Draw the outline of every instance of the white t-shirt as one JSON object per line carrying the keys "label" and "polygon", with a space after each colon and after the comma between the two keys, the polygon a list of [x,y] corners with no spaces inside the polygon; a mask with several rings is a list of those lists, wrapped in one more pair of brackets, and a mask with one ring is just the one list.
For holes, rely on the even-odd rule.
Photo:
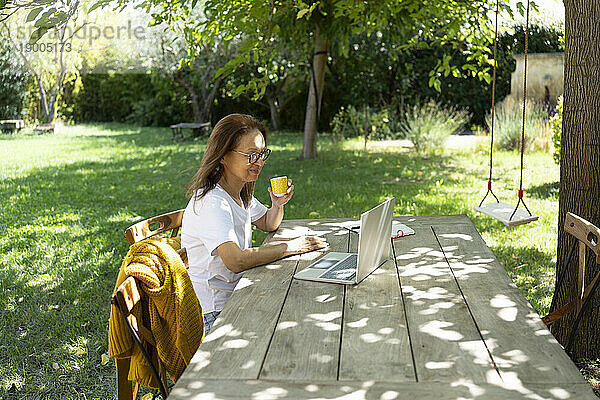
{"label": "white t-shirt", "polygon": [[242,276],[243,272],[235,274],[225,266],[216,249],[221,244],[230,241],[238,244],[241,249],[251,248],[252,244],[252,229],[251,224],[263,216],[268,209],[253,196],[247,209],[241,208],[218,183],[215,188],[207,193],[202,199],[195,201],[193,195],[185,210],[182,221],[181,240],[181,246],[186,248],[188,259],[189,268],[188,272],[194,287],[195,292],[202,307],[203,313],[221,311],[236,285]]}

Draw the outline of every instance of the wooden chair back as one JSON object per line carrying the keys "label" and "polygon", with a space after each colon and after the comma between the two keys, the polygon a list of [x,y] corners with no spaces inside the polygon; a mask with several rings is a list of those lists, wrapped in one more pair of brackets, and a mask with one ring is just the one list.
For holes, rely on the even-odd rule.
{"label": "wooden chair back", "polygon": [[[580,317],[581,312],[586,300],[595,289],[600,275],[600,271],[597,272],[593,280],[584,287],[584,281],[586,266],[586,254],[588,247],[596,256],[596,263],[600,265],[600,229],[586,220],[572,213],[569,212],[566,214],[564,227],[565,231],[577,239],[578,247],[578,273],[577,288],[572,301],[562,307],[543,317],[542,320],[546,325],[550,325],[561,318],[569,312],[574,310],[576,314],[576,326]],[[557,276],[557,287],[561,283],[566,271],[571,254],[570,252],[562,271]],[[573,243],[572,251],[574,250],[576,243]]]}
{"label": "wooden chair back", "polygon": [[574,214],[567,212],[565,219],[565,223],[564,227],[565,231],[569,233],[579,240],[580,246],[586,246],[590,248],[590,250],[596,254],[597,263],[600,263],[600,229],[584,219]]}
{"label": "wooden chair back", "polygon": [[125,230],[125,237],[131,245],[139,241],[167,231],[171,230],[171,237],[175,237],[177,235],[182,222],[184,210],[183,209],[153,217],[135,224]]}
{"label": "wooden chair back", "polygon": [[[163,398],[167,397],[168,391],[166,371],[157,354],[155,341],[149,325],[149,318],[147,296],[140,287],[134,277],[130,276],[118,287],[111,301],[122,315],[134,341],[142,353],[151,369],[155,380],[158,384]],[[171,231],[170,237],[175,237],[178,233],[182,223],[184,209],[156,216],[134,224],[125,230],[125,237],[130,244],[132,244],[167,231]],[[131,383],[128,379],[129,359],[117,359],[117,400],[126,400],[136,399],[139,386],[137,383],[133,391]],[[187,268],[187,254],[184,247],[177,251]],[[141,320],[135,316],[142,316]]]}
{"label": "wooden chair back", "polygon": [[[149,327],[149,323],[146,294],[141,290],[134,277],[130,276],[118,287],[112,298],[112,303],[117,309],[122,316],[131,334],[134,341],[142,353],[152,371],[154,377],[164,398],[168,395],[168,387],[166,375],[166,371],[160,359],[156,350],[154,337]],[[129,359],[125,360],[117,360],[118,363],[122,361],[122,367],[118,368],[117,383],[117,396],[118,400],[127,399],[136,399],[139,386],[137,383],[133,392],[132,386],[127,376],[129,369]],[[142,317],[137,319],[134,313]]]}
{"label": "wooden chair back", "polygon": [[[182,220],[185,209],[159,215],[137,223],[131,226],[125,230],[125,237],[130,244],[133,244],[137,242],[170,230],[172,231],[170,237],[175,237],[178,233],[182,223]],[[180,248],[177,252],[188,269],[188,263],[187,252],[185,248]]]}
{"label": "wooden chair back", "polygon": [[[580,312],[583,302],[589,293],[585,293],[584,281],[586,265],[586,253],[588,246],[596,256],[596,262],[600,264],[600,245],[598,241],[600,237],[600,230],[591,223],[576,215],[568,212],[565,218],[565,231],[574,236],[578,241],[579,247],[578,280],[576,298],[577,298],[576,309],[576,313]],[[588,289],[591,289],[592,285],[588,285]]]}

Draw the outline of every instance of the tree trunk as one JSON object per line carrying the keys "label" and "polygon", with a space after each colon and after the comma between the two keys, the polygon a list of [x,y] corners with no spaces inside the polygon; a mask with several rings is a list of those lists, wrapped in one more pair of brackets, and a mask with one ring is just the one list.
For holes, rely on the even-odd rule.
{"label": "tree trunk", "polygon": [[43,123],[49,124],[50,122],[51,124],[54,119],[55,114],[56,116],[56,95],[53,94],[50,98],[48,104],[48,111],[46,115],[45,114]]}
{"label": "tree trunk", "polygon": [[208,86],[208,84],[203,87],[202,99],[203,103],[202,114],[203,122],[210,122],[212,115],[212,110],[215,98],[222,82],[222,78],[220,75],[213,83],[212,87]]}
{"label": "tree trunk", "polygon": [[193,122],[198,123],[205,122],[202,120],[201,101],[200,97],[197,87],[190,81],[189,76],[190,72],[186,70],[182,70],[175,73],[175,80],[182,84],[186,88],[190,94],[193,114]]}
{"label": "tree trunk", "polygon": [[49,94],[47,100],[47,114],[46,112],[44,123],[52,123],[56,115],[56,105],[59,95],[62,91],[65,75],[61,67],[61,72],[57,78],[57,81],[52,89]]}
{"label": "tree trunk", "polygon": [[52,119],[49,107],[48,97],[43,83],[41,79],[37,73],[31,69],[29,70],[35,73],[34,74],[38,88],[38,92],[40,96],[41,115],[42,119],[42,123],[48,123],[52,122]]}
{"label": "tree trunk", "polygon": [[[600,3],[596,0],[564,0],[565,10],[565,46],[563,131],[561,141],[560,179],[557,259],[558,269],[562,268],[569,248],[574,238],[564,232],[563,226],[566,212],[571,212],[589,221],[595,225],[600,227],[600,31],[598,23],[600,16]],[[600,338],[597,321],[600,316],[600,293],[596,292],[585,311],[574,338],[572,355],[575,360],[582,357],[593,359],[600,357]],[[555,308],[565,305],[575,297],[577,282],[577,269],[578,255],[575,251],[563,280],[555,290]],[[575,316],[572,312],[552,326],[552,332],[559,342],[566,346]],[[597,270],[592,253],[588,251],[585,285],[589,283]]]}
{"label": "tree trunk", "polygon": [[275,96],[267,95],[266,98],[269,106],[271,122],[273,131],[279,131],[280,129],[280,112],[277,100],[273,97]]}
{"label": "tree trunk", "polygon": [[[176,81],[180,83],[187,89],[190,94],[193,112],[193,122],[198,123],[210,122],[211,120],[212,107],[218,90],[222,81],[222,78],[217,78],[211,88],[210,83],[205,83],[200,90],[198,88],[189,77],[190,71],[179,71],[175,76]],[[195,137],[202,135],[202,129],[193,129],[192,136]]]}
{"label": "tree trunk", "polygon": [[315,55],[313,55],[313,67],[314,75],[311,70],[311,77],[306,110],[304,132],[304,143],[302,152],[299,157],[302,159],[315,158],[317,155],[316,142],[317,144],[317,117],[320,112],[321,101],[323,92],[323,88],[325,69],[327,59],[328,41],[326,37],[321,33],[318,25],[316,25],[315,34]]}
{"label": "tree trunk", "polygon": [[190,84],[188,91],[190,92],[193,111],[193,116],[194,120],[193,122],[197,123],[201,123],[205,122],[203,119],[200,102],[200,97],[196,88],[194,85]]}

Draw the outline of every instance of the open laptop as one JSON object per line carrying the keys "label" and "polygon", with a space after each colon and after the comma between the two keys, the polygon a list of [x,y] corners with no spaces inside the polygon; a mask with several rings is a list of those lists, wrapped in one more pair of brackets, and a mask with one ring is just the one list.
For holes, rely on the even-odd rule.
{"label": "open laptop", "polygon": [[394,205],[393,197],[361,215],[358,253],[330,252],[301,271],[295,274],[293,278],[308,280],[347,284],[355,284],[359,283],[381,265],[391,257],[391,243],[392,221]]}

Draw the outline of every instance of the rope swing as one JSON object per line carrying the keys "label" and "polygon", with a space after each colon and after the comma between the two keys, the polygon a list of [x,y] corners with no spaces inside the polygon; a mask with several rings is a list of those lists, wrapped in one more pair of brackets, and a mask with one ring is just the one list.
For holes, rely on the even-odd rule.
{"label": "rope swing", "polygon": [[[521,148],[520,181],[518,193],[518,204],[514,207],[499,200],[492,190],[493,145],[495,106],[496,68],[497,60],[497,38],[498,26],[499,0],[498,0],[496,6],[494,44],[494,62],[492,86],[491,129],[490,154],[490,163],[488,185],[487,191],[479,205],[473,208],[475,210],[498,220],[508,226],[513,226],[528,223],[537,220],[538,216],[531,213],[523,199],[523,171],[524,161],[525,127],[527,72],[528,34],[529,12],[529,0],[527,2],[526,15],[524,53],[524,79],[522,123],[521,138]],[[484,205],[483,203],[490,192],[496,201]],[[522,203],[526,211],[518,208]]]}

